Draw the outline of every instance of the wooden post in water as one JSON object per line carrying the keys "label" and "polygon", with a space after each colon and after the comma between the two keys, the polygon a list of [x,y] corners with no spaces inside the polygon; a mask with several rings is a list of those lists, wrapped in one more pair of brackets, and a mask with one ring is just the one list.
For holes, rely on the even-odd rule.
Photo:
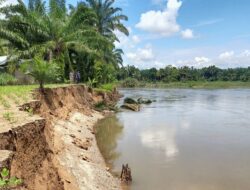
{"label": "wooden post in water", "polygon": [[126,165],[122,165],[122,169],[120,179],[121,177],[121,181],[126,183],[129,184],[127,183],[132,182],[132,179],[131,170],[128,165],[127,163]]}

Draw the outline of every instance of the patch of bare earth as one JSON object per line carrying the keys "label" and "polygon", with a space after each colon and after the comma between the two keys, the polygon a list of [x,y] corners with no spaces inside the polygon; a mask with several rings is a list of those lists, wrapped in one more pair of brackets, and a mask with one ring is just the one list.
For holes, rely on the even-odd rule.
{"label": "patch of bare earth", "polygon": [[[119,180],[115,179],[106,169],[105,163],[98,149],[93,129],[93,125],[97,122],[97,120],[103,117],[101,113],[93,111],[93,105],[98,101],[112,102],[117,100],[118,96],[116,93],[104,94],[96,93],[82,85],[78,85],[51,89],[46,89],[44,94],[37,94],[37,101],[32,101],[23,105],[20,110],[15,103],[11,104],[8,111],[13,113],[15,120],[8,119],[8,116],[0,116],[0,169],[5,166],[9,167],[13,176],[23,179],[24,185],[19,189],[40,190],[92,190],[96,189],[107,190],[120,189],[120,185]],[[1,113],[7,109],[0,107]]]}

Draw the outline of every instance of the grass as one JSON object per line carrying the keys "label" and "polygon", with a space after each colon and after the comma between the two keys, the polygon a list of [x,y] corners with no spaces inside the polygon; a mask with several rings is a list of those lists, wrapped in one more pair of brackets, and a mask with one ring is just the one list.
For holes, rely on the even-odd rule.
{"label": "grass", "polygon": [[14,114],[11,112],[7,112],[3,113],[3,118],[10,122],[11,123],[15,123],[16,121],[14,117]]}
{"label": "grass", "polygon": [[4,106],[3,107],[6,109],[9,109],[11,107],[9,103],[10,102],[6,102],[8,101],[0,94],[0,104]]}
{"label": "grass", "polygon": [[100,88],[95,88],[96,91],[107,92],[112,92],[114,88],[115,88],[117,84],[115,83],[107,83],[109,84],[104,84],[99,87]]}
{"label": "grass", "polygon": [[138,87],[149,88],[182,88],[201,89],[221,89],[240,88],[250,88],[250,82],[232,81],[216,81],[212,82],[202,81],[189,81],[187,82],[178,82],[162,83],[164,82],[149,83],[139,82],[139,83]]}
{"label": "grass", "polygon": [[[3,107],[6,111],[10,110],[12,104],[14,103],[14,105],[19,106],[19,105],[29,101],[30,100],[32,100],[32,96],[31,94],[33,90],[38,89],[39,86],[37,85],[9,85],[5,86],[0,86],[0,107]],[[53,88],[67,86],[70,84],[48,84],[50,85],[45,85],[45,88]],[[32,109],[29,113],[29,115],[32,115],[33,113]],[[8,118],[7,114],[6,117]]]}
{"label": "grass", "polygon": [[[16,85],[14,86],[0,86],[0,96],[5,96],[12,97],[16,95],[18,97],[24,100],[27,100],[29,95],[31,92],[39,87],[38,85]],[[67,86],[70,84],[49,84],[44,86],[46,87],[44,88],[54,88],[58,87]]]}

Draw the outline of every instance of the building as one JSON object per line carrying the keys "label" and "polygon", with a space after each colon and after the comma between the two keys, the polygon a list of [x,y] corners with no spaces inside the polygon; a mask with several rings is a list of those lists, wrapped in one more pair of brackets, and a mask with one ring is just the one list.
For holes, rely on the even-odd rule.
{"label": "building", "polygon": [[7,56],[0,56],[0,71],[4,70],[6,68],[7,64]]}

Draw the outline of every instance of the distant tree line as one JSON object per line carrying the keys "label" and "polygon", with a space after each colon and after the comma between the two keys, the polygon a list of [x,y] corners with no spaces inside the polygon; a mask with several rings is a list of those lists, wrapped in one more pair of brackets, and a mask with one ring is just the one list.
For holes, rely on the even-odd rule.
{"label": "distant tree line", "polygon": [[124,80],[128,78],[133,78],[142,81],[155,82],[159,81],[164,82],[174,82],[197,81],[250,81],[250,67],[246,68],[235,68],[221,69],[215,66],[206,67],[199,69],[197,68],[184,66],[179,68],[171,66],[168,66],[164,68],[158,69],[154,68],[148,69],[144,69],[140,70],[134,66],[127,66],[120,69],[117,75],[117,80]]}

